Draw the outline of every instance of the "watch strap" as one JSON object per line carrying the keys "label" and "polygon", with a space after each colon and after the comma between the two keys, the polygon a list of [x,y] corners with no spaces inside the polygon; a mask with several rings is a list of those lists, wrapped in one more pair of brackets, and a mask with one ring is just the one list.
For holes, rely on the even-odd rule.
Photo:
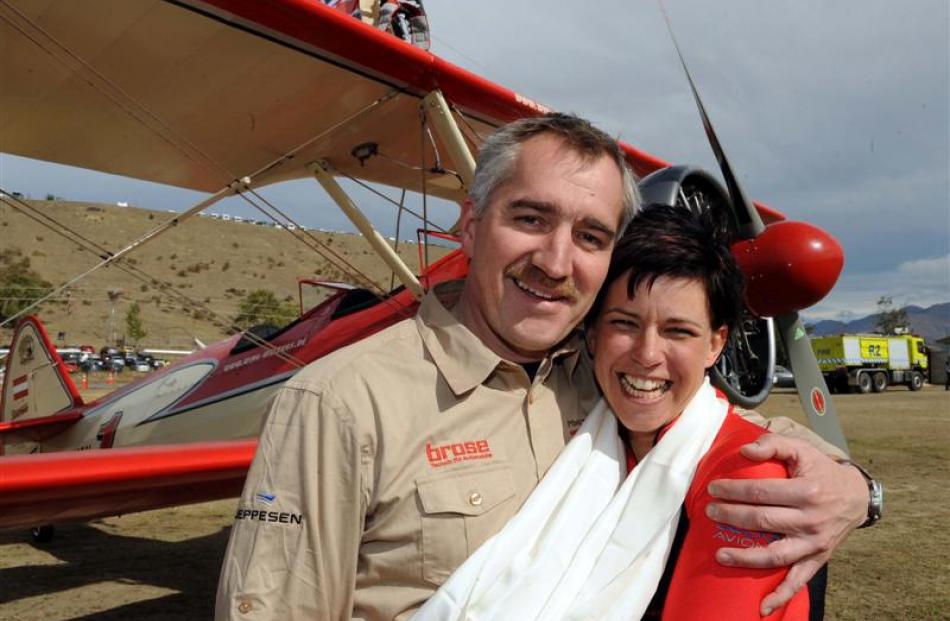
{"label": "watch strap", "polygon": [[883,486],[878,480],[874,479],[866,469],[859,464],[850,460],[842,460],[837,463],[852,466],[858,470],[867,482],[869,493],[868,511],[866,520],[856,528],[864,528],[869,527],[875,524],[881,519],[883,511]]}

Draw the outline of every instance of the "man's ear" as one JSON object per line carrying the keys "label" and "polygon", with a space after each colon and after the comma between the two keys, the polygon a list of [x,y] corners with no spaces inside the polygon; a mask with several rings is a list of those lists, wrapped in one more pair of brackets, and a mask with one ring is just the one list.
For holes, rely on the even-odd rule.
{"label": "man's ear", "polygon": [[713,330],[710,339],[710,349],[706,361],[705,368],[710,368],[718,359],[728,339],[729,331],[727,326],[723,325],[718,328]]}
{"label": "man's ear", "polygon": [[587,350],[591,357],[593,357],[595,353],[596,331],[596,320],[584,326],[584,336],[587,346]]}
{"label": "man's ear", "polygon": [[471,198],[466,198],[462,204],[460,221],[461,243],[461,247],[464,255],[470,259],[472,258],[474,252],[475,240],[479,218],[475,213],[474,205]]}

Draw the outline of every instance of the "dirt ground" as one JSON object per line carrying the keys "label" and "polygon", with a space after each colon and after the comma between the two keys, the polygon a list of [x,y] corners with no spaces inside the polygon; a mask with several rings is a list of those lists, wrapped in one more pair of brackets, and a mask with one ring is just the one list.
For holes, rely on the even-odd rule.
{"label": "dirt ground", "polygon": [[[837,395],[835,399],[854,457],[886,482],[886,517],[877,527],[855,533],[831,561],[827,620],[883,619],[950,620],[950,491],[946,482],[950,479],[950,393],[930,385],[917,394],[898,387],[878,395]],[[11,621],[110,620],[183,620],[211,618],[217,576],[226,543],[235,501],[222,501],[96,521],[92,524],[59,526],[51,544],[34,545],[26,532],[0,532],[0,619]],[[800,416],[794,391],[777,391],[761,409],[767,414]]]}

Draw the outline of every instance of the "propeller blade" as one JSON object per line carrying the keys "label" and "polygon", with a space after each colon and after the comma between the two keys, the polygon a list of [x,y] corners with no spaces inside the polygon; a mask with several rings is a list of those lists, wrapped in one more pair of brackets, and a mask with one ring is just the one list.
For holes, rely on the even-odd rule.
{"label": "propeller blade", "polygon": [[848,453],[847,443],[841,429],[833,402],[824,377],[820,370],[808,336],[797,312],[775,317],[777,330],[785,345],[790,361],[801,406],[807,415],[811,428],[824,439]]}
{"label": "propeller blade", "polygon": [[706,111],[681,51],[672,28],[671,22],[661,0],[659,6],[673,43],[676,52],[688,81],[691,91],[700,114],[703,125],[707,138],[720,166],[728,192],[733,203],[733,215],[736,220],[738,236],[744,239],[749,239],[761,233],[765,227],[758,212],[743,190],[736,177]]}
{"label": "propeller blade", "polygon": [[[775,318],[777,330],[785,345],[789,356],[801,404],[808,417],[811,428],[824,439],[847,452],[847,444],[840,427],[827,385],[818,365],[807,334],[797,312],[793,312]],[[730,199],[739,237],[743,239],[751,239],[762,233],[765,227],[756,209],[742,188],[719,141],[685,61],[662,0],[657,1],[701,117],[706,136],[720,166]]]}

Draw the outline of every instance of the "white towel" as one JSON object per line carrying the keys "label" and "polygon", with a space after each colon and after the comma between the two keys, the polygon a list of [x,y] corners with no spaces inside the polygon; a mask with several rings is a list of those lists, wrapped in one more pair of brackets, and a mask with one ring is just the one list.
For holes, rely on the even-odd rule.
{"label": "white towel", "polygon": [[700,460],[709,448],[728,412],[729,404],[717,397],[707,378],[674,425],[626,478],[626,460],[615,417],[601,400],[515,516],[464,562],[414,616],[411,621],[530,621],[639,619],[651,600],[664,569],[674,537],[680,510]]}

